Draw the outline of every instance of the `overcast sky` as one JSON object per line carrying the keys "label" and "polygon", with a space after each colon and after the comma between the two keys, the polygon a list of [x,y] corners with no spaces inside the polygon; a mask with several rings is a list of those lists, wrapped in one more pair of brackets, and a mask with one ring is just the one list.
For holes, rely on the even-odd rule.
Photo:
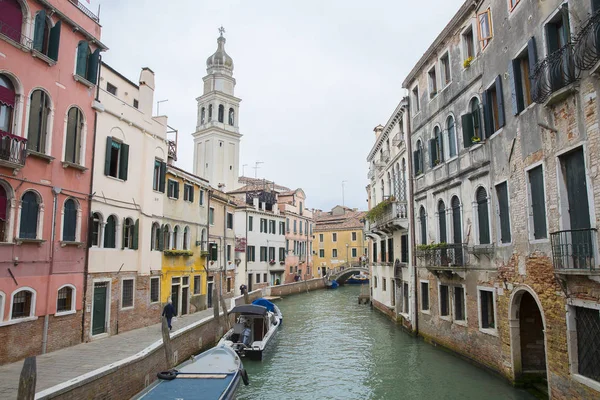
{"label": "overcast sky", "polygon": [[202,95],[202,77],[206,75],[206,58],[216,50],[219,25],[225,26],[226,52],[234,59],[235,95],[241,99],[239,121],[242,134],[240,168],[246,163],[245,174],[254,177],[254,162],[263,161],[257,175],[291,188],[302,187],[307,195],[307,206],[326,210],[342,202],[342,181],[345,181],[345,205],[366,210],[367,156],[374,143],[373,127],[385,124],[404,94],[401,84],[406,75],[459,8],[464,0],[391,0],[387,1],[323,0],[241,0],[235,1],[213,0],[101,0],[102,40],[109,48],[102,59],[136,83],[141,67],[150,67],[156,74],[155,100],[170,100],[160,105],[161,114],[169,115],[169,125],[179,130],[178,166],[192,171],[193,150],[191,134],[195,131],[197,110],[196,98]]}

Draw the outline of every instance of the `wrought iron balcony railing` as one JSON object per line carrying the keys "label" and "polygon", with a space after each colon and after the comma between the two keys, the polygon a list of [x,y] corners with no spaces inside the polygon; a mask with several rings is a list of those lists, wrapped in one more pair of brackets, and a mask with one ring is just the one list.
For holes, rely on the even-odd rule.
{"label": "wrought iron balcony railing", "polygon": [[571,42],[552,53],[536,64],[532,78],[532,97],[533,101],[540,104],[545,102],[551,95],[564,87],[577,81],[580,80],[581,70],[576,67],[574,61],[574,44]]}
{"label": "wrought iron balcony railing", "polygon": [[469,265],[469,253],[466,244],[461,243],[457,244],[445,244],[433,245],[433,247],[423,248],[418,247],[415,249],[416,255],[419,260],[421,265],[427,268],[432,268],[436,269],[445,268],[451,269],[456,268],[463,268]]}
{"label": "wrought iron balcony railing", "polygon": [[600,11],[590,15],[588,20],[584,23],[574,39],[574,62],[576,67],[581,70],[588,70],[594,67],[600,60]]}
{"label": "wrought iron balcony railing", "polygon": [[20,33],[22,32],[16,29],[4,21],[0,20],[0,34],[10,39],[15,42],[20,44],[28,49],[33,48],[33,40],[26,36]]}
{"label": "wrought iron balcony railing", "polygon": [[88,9],[83,5],[82,5],[80,1],[76,0],[70,0],[70,2],[74,5],[82,12],[95,22],[99,22],[99,18],[92,11]]}
{"label": "wrought iron balcony railing", "polygon": [[600,271],[596,265],[595,254],[595,248],[597,241],[597,229],[585,229],[567,230],[551,233],[551,243],[554,269],[560,271],[578,273],[596,272]]}
{"label": "wrought iron balcony railing", "polygon": [[13,168],[18,168],[24,166],[27,152],[27,139],[6,132],[0,131],[0,165],[1,165]]}

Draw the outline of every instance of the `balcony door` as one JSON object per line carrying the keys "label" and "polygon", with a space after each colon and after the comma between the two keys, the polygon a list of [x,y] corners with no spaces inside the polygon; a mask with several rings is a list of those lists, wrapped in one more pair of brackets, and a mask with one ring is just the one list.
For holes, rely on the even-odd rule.
{"label": "balcony door", "polygon": [[558,90],[571,81],[571,77],[574,75],[572,54],[570,48],[564,48],[570,41],[569,12],[567,4],[564,4],[556,16],[549,22],[545,26],[548,55],[550,62],[550,83],[552,91]]}

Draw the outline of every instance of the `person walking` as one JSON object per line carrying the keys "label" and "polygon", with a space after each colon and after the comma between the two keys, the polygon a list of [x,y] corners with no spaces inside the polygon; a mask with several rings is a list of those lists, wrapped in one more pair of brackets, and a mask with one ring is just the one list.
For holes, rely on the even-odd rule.
{"label": "person walking", "polygon": [[175,309],[172,303],[172,299],[170,298],[169,298],[167,303],[164,308],[162,314],[165,318],[166,316],[169,329],[171,331],[172,327],[171,323],[172,319],[175,314]]}

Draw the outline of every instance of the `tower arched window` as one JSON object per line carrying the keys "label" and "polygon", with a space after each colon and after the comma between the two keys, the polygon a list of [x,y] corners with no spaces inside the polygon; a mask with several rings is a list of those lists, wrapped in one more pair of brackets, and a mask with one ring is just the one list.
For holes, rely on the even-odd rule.
{"label": "tower arched window", "polygon": [[229,111],[229,125],[234,126],[235,120],[235,112],[233,108],[230,108]]}
{"label": "tower arched window", "polygon": [[107,218],[106,224],[104,230],[104,248],[116,248],[116,237],[117,221],[116,216],[112,215]]}
{"label": "tower arched window", "polygon": [[65,152],[65,161],[75,164],[81,164],[81,156],[82,136],[84,120],[82,111],[76,107],[71,107],[68,112],[66,137]]}
{"label": "tower arched window", "polygon": [[427,244],[427,225],[425,207],[421,206],[419,211],[420,229],[421,240],[421,244]]}
{"label": "tower arched window", "polygon": [[208,109],[208,120],[209,122],[212,121],[213,111],[213,105],[211,104],[209,104]]}
{"label": "tower arched window", "polygon": [[28,192],[24,193],[21,199],[21,204],[20,227],[19,237],[29,239],[38,239],[37,235],[40,206],[40,200],[37,194],[29,190]]}
{"label": "tower arched window", "polygon": [[21,6],[17,0],[5,0],[0,3],[0,33],[19,43],[21,42],[21,37],[23,21],[23,12]]}
{"label": "tower arched window", "polygon": [[51,110],[50,105],[50,99],[46,92],[38,89],[32,92],[30,99],[27,148],[30,150],[40,153],[46,153],[46,148],[47,138],[49,130]]}
{"label": "tower arched window", "polygon": [[476,192],[477,213],[478,223],[478,232],[479,244],[490,244],[490,228],[489,224],[488,201],[488,197],[485,188],[479,187]]}
{"label": "tower arched window", "polygon": [[103,222],[102,217],[99,213],[93,213],[92,218],[92,223],[91,242],[91,246],[99,247],[100,245],[102,222]]}
{"label": "tower arched window", "polygon": [[77,213],[77,205],[74,199],[67,199],[64,204],[63,227],[63,241],[73,242],[76,241]]}
{"label": "tower arched window", "polygon": [[[13,133],[13,119],[16,100],[15,89],[10,79],[6,75],[0,74],[0,132],[3,132],[11,134]],[[5,149],[4,136],[2,139],[2,149]],[[0,32],[4,33],[2,29],[0,27]],[[0,3],[0,7],[4,4]]]}
{"label": "tower arched window", "polygon": [[224,123],[224,107],[221,103],[218,107],[218,122]]}
{"label": "tower arched window", "polygon": [[448,133],[448,145],[449,157],[451,158],[457,155],[456,133],[455,124],[453,116],[450,116],[447,118],[446,125]]}
{"label": "tower arched window", "polygon": [[203,107],[201,108],[200,117],[200,123],[203,124],[205,123],[205,114],[206,112],[205,107]]}
{"label": "tower arched window", "polygon": [[445,205],[444,203],[441,199],[438,203],[438,209],[439,231],[439,243],[447,243],[446,219],[446,214]]}
{"label": "tower arched window", "polygon": [[10,201],[7,190],[4,185],[0,184],[0,242],[8,242],[8,229],[9,223],[8,219],[10,214]]}

